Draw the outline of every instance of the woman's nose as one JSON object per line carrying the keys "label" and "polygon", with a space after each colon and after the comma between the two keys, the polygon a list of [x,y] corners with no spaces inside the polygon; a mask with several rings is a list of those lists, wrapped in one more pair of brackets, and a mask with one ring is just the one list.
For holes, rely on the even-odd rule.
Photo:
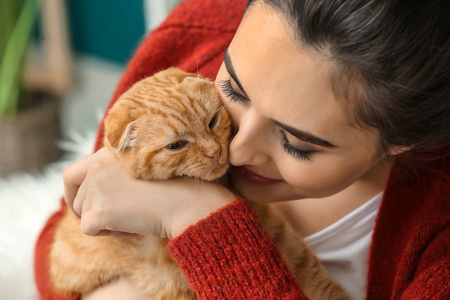
{"label": "woman's nose", "polygon": [[246,113],[241,115],[238,121],[238,128],[235,129],[233,138],[229,146],[229,161],[233,166],[250,165],[260,165],[268,161],[270,158],[267,151],[267,142],[266,138],[264,120],[260,118],[251,110]]}

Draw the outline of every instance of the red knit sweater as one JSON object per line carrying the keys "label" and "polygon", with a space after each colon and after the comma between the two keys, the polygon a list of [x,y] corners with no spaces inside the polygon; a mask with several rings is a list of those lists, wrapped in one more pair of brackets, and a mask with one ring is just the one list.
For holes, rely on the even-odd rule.
{"label": "red knit sweater", "polygon": [[[450,299],[450,180],[448,159],[442,159],[432,166],[414,169],[418,174],[404,179],[397,171],[402,169],[401,163],[396,163],[389,178],[377,219],[370,252],[367,294],[367,299]],[[181,235],[170,242],[169,251],[184,271],[199,299],[304,299],[302,292],[251,208],[243,201],[236,201],[189,228]],[[137,80],[171,66],[177,66],[187,71],[200,73],[213,80],[222,61],[223,52],[230,42],[244,12],[246,0],[187,0],[175,9],[168,19],[145,40],[130,63],[117,88],[110,105]],[[42,299],[65,299],[53,293],[49,285],[47,258],[55,227],[61,215],[60,210],[49,219],[37,242],[35,257],[35,278]],[[100,126],[96,148],[100,147],[104,128]]]}

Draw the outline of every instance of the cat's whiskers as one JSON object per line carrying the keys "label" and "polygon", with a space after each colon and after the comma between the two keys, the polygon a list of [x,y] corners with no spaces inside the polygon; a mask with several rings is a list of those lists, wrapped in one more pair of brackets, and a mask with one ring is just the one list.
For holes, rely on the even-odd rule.
{"label": "cat's whiskers", "polygon": [[186,176],[184,176],[184,178],[183,182],[185,182],[186,181],[188,177]]}
{"label": "cat's whiskers", "polygon": [[197,56],[195,52],[195,48],[194,50],[196,62],[196,68],[197,80],[198,78],[197,82],[198,92],[198,98],[196,99],[200,99],[201,92],[200,87],[200,79],[199,75],[198,60]]}
{"label": "cat's whiskers", "polygon": [[198,187],[199,179],[200,176],[199,175],[195,177],[196,189],[197,191]]}

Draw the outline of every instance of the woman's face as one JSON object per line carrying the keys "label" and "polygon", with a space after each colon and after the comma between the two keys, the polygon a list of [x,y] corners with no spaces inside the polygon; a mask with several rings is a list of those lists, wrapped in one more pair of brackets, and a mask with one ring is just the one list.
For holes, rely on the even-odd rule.
{"label": "woman's face", "polygon": [[357,182],[372,179],[379,158],[376,133],[349,126],[347,118],[333,94],[332,81],[333,63],[314,51],[300,48],[294,41],[293,32],[285,24],[280,14],[264,4],[256,3],[249,9],[225,55],[224,62],[219,71],[215,84],[232,118],[233,124],[238,131],[230,145],[229,162],[236,167],[232,177],[233,185],[245,198],[259,202],[269,202],[330,196]]}

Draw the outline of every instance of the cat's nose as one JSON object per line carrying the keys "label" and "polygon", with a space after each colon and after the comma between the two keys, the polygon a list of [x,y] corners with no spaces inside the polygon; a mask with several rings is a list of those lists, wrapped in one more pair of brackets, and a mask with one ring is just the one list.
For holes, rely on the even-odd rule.
{"label": "cat's nose", "polygon": [[207,154],[206,155],[207,157],[215,160],[217,163],[218,164],[220,165],[220,150],[213,153]]}
{"label": "cat's nose", "polygon": [[220,162],[221,150],[219,145],[211,145],[205,149],[205,156],[209,158],[214,159],[219,165],[221,164]]}

